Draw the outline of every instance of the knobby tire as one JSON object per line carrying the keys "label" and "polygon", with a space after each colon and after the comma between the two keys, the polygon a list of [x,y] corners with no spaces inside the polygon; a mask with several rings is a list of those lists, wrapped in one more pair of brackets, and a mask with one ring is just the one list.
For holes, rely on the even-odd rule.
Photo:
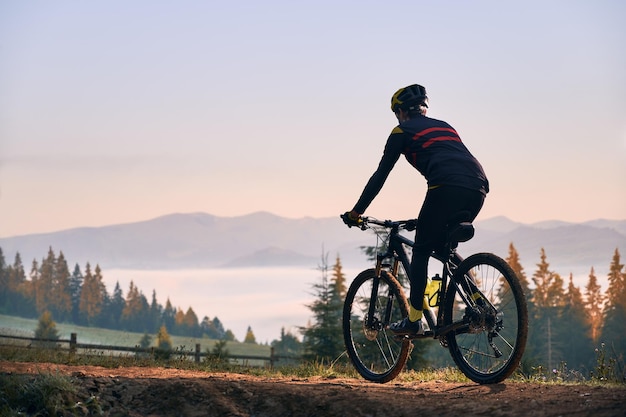
{"label": "knobby tire", "polygon": [[[343,313],[343,331],[345,344],[349,358],[360,375],[365,379],[373,382],[384,383],[394,379],[403,369],[406,363],[412,346],[409,340],[395,340],[393,333],[387,328],[390,323],[399,320],[408,315],[408,303],[399,283],[388,271],[381,271],[378,290],[374,300],[375,306],[373,323],[367,324],[366,320],[370,306],[373,285],[376,275],[375,269],[369,269],[360,273],[354,280],[347,291]],[[389,320],[385,320],[385,311],[391,311],[391,316]]]}
{"label": "knobby tire", "polygon": [[[479,253],[471,256],[461,262],[455,273],[455,281],[465,276],[470,276],[481,292],[497,310],[488,309],[481,326],[476,324],[482,321],[476,320],[473,325],[449,333],[446,337],[450,353],[458,368],[472,381],[482,384],[499,383],[511,375],[519,365],[525,348],[528,330],[528,316],[526,299],[518,278],[508,264],[498,256],[488,253]],[[455,285],[449,285],[444,300],[444,324],[447,325],[461,320],[468,315],[467,306],[458,294]],[[493,322],[498,323],[494,327]]]}

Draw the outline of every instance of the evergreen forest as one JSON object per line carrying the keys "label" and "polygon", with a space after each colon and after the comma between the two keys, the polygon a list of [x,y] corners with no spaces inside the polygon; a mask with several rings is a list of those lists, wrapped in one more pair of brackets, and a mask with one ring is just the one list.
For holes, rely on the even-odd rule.
{"label": "evergreen forest", "polygon": [[[549,373],[575,372],[585,377],[597,377],[598,363],[623,368],[626,352],[626,274],[618,249],[608,256],[609,272],[606,278],[607,287],[604,292],[592,266],[586,284],[582,289],[575,285],[571,274],[566,278],[550,268],[547,254],[541,249],[535,271],[528,272],[522,267],[517,250],[511,242],[506,260],[519,277],[527,299],[529,314],[529,337],[522,365],[522,372],[541,369]],[[125,297],[118,283],[112,293],[108,293],[102,281],[102,272],[97,264],[93,270],[88,263],[83,272],[77,264],[71,274],[61,251],[57,257],[51,248],[40,264],[34,260],[27,276],[18,252],[12,264],[7,264],[0,247],[0,314],[36,318],[48,312],[58,321],[90,326],[156,334],[163,325],[170,334],[226,340],[235,340],[233,333],[225,330],[219,319],[205,317],[200,321],[190,306],[186,311],[173,307],[169,299],[164,307],[158,303],[154,290],[150,301],[132,282]],[[331,267],[324,255],[319,267],[320,279],[312,288],[314,298],[308,306],[312,314],[310,322],[300,328],[301,340],[283,329],[278,340],[271,343],[279,355],[299,356],[309,360],[332,363],[342,356],[344,351],[341,320],[343,303],[348,283],[342,269],[341,261],[339,255]],[[413,369],[450,365],[448,353],[431,340],[416,341],[408,366]],[[256,343],[252,329],[248,328],[245,343]],[[613,369],[622,376],[624,369]]]}
{"label": "evergreen forest", "polygon": [[209,338],[223,340],[235,340],[234,333],[225,329],[219,318],[204,317],[200,322],[192,307],[184,311],[179,308],[175,308],[168,298],[165,307],[158,302],[154,289],[150,301],[132,281],[125,297],[118,282],[110,295],[103,281],[101,268],[97,265],[93,269],[88,262],[83,271],[77,263],[71,274],[62,251],[57,257],[51,247],[47,255],[40,263],[33,259],[28,275],[18,252],[12,264],[8,264],[0,247],[0,314],[12,315],[28,318],[37,318],[48,312],[55,321],[87,326],[152,334],[156,334],[163,325],[171,335]]}

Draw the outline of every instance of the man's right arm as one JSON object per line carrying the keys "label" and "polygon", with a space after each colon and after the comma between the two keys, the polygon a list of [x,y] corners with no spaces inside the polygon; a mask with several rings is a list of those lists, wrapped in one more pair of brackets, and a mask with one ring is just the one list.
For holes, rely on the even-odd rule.
{"label": "man's right arm", "polygon": [[359,199],[352,210],[362,215],[380,191],[390,173],[402,152],[403,143],[401,135],[402,131],[396,127],[392,132],[387,141],[384,152],[378,167],[367,183]]}

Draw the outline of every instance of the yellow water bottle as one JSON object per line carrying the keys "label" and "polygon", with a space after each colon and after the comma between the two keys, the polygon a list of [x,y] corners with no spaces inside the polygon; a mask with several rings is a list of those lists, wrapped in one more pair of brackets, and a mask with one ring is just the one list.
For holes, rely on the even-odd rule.
{"label": "yellow water bottle", "polygon": [[442,278],[437,273],[432,279],[428,277],[427,285],[425,291],[424,309],[425,308],[437,307],[439,305],[441,285],[442,285]]}

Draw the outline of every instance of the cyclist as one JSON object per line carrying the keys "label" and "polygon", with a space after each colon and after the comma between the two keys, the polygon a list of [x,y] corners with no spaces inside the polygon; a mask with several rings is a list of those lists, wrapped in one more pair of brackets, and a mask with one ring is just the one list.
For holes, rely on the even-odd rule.
{"label": "cyclist", "polygon": [[482,207],[485,197],[489,190],[488,180],[481,165],[462,142],[454,128],[444,121],[426,117],[429,101],[424,86],[414,84],[398,90],[391,98],[391,108],[399,123],[392,131],[387,140],[379,166],[369,180],[353,209],[341,216],[348,226],[358,225],[362,215],[379,192],[399,157],[402,153],[409,163],[426,178],[428,188],[417,221],[417,227],[409,274],[410,286],[410,308],[408,317],[390,325],[390,330],[399,335],[410,335],[423,334],[424,330],[422,323],[424,295],[427,279],[429,254],[442,248],[445,243],[447,226],[459,213],[464,212],[466,217],[455,221],[473,221]]}

